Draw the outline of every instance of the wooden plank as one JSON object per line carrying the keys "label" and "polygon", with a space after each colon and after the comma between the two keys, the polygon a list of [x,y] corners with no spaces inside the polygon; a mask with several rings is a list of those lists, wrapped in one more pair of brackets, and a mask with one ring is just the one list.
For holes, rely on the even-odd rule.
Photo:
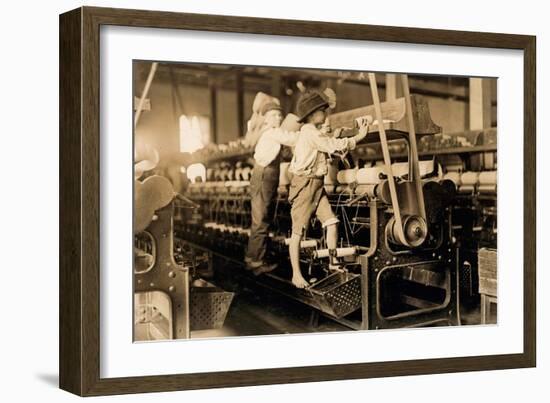
{"label": "wooden plank", "polygon": [[[425,98],[417,95],[411,95],[411,101],[416,132],[419,135],[441,133],[441,128],[432,121],[428,104]],[[387,129],[404,132],[408,132],[408,127],[406,117],[406,107],[404,98],[399,98],[394,100],[381,103],[382,116],[384,120],[390,120],[395,122]],[[330,115],[329,121],[332,128],[341,128],[339,127],[354,128],[354,119],[367,115],[375,116],[374,105],[366,106]],[[372,130],[376,130],[375,126]]]}
{"label": "wooden plank", "polygon": [[497,296],[497,280],[495,279],[481,278],[479,280],[479,293],[481,294],[493,296]]}
{"label": "wooden plank", "polygon": [[490,279],[497,279],[497,251],[494,249],[485,248],[481,248],[478,252],[478,265],[479,277],[482,277]]}

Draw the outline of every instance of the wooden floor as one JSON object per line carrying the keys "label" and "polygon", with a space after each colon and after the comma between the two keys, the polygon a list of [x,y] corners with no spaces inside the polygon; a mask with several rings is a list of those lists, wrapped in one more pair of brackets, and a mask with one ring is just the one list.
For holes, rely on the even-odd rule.
{"label": "wooden floor", "polygon": [[[225,284],[222,288],[236,292],[223,326],[219,329],[199,330],[191,332],[191,338],[196,339],[243,336],[252,336],[290,334],[343,331],[351,331],[348,327],[341,325],[321,315],[317,316],[317,321],[312,317],[313,309],[300,303],[270,292],[258,287],[242,285],[242,282],[237,289],[232,289]],[[479,304],[470,304],[467,306],[461,306],[461,325],[477,325],[481,323]],[[147,327],[136,326],[136,340],[150,340],[150,334],[147,336]],[[489,324],[496,324],[496,313],[493,309],[489,318]],[[160,332],[155,338],[166,338]]]}
{"label": "wooden floor", "polygon": [[312,309],[296,302],[266,294],[258,295],[254,293],[258,291],[246,289],[235,295],[223,327],[219,329],[193,331],[190,338],[201,338],[267,335],[338,331],[344,331],[349,329],[330,320],[321,317],[316,328],[310,324]]}
{"label": "wooden floor", "polygon": [[[319,332],[346,331],[351,330],[320,315],[317,326],[312,326],[311,319],[312,309],[293,301],[264,294],[256,295],[252,289],[236,294],[223,327],[218,329],[195,331],[191,333],[191,338],[206,338],[240,336],[250,336],[305,333]],[[462,325],[480,325],[480,312],[479,307],[461,307],[461,319]],[[489,323],[496,323],[496,316],[493,311]]]}

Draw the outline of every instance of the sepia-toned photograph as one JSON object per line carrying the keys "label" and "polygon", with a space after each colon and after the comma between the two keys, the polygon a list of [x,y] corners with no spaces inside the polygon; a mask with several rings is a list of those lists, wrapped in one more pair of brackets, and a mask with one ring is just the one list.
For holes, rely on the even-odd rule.
{"label": "sepia-toned photograph", "polygon": [[133,188],[133,271],[134,341],[211,338],[497,324],[497,78],[368,71],[341,71],[321,69],[133,60],[133,139],[134,143]]}

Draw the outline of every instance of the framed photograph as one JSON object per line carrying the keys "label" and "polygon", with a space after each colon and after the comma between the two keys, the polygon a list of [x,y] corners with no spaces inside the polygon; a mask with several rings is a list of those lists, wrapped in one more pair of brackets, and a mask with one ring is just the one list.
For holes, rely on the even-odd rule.
{"label": "framed photograph", "polygon": [[60,15],[60,388],[83,396],[304,382],[531,367],[536,366],[535,241],[536,237],[535,36],[83,7]]}

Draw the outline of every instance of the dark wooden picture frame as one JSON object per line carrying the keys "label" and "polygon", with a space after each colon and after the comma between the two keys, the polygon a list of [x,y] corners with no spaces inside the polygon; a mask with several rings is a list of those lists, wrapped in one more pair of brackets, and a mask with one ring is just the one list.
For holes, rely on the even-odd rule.
{"label": "dark wooden picture frame", "polygon": [[[83,396],[304,382],[425,374],[532,367],[536,365],[536,149],[535,111],[536,107],[536,42],[534,36],[425,29],[257,18],[84,7],[60,15],[60,346],[60,388]],[[100,104],[100,29],[102,25],[128,26],[309,37],[460,46],[522,50],[524,54],[524,304],[523,353],[497,355],[300,367],[220,372],[113,378],[100,378],[100,318],[99,314],[100,176],[99,118]]]}

